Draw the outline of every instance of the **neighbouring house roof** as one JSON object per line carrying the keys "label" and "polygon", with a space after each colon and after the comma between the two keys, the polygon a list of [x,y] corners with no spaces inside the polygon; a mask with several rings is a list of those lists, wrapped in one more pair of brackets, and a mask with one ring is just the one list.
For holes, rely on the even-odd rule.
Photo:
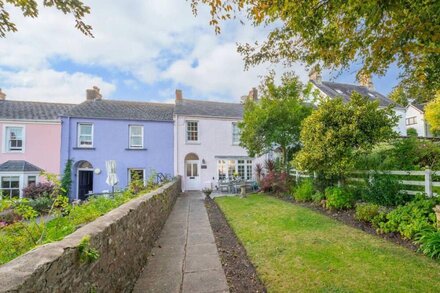
{"label": "neighbouring house roof", "polygon": [[237,103],[231,103],[219,102],[207,101],[195,100],[183,99],[176,103],[175,110],[175,115],[201,116],[213,117],[236,118],[243,118],[243,104]]}
{"label": "neighbouring house roof", "polygon": [[38,172],[42,171],[42,169],[26,161],[22,160],[9,160],[2,164],[0,164],[0,172]]}
{"label": "neighbouring house roof", "polygon": [[104,100],[86,101],[72,108],[62,116],[70,117],[85,118],[113,119],[132,120],[161,121],[173,121],[173,115],[174,105],[161,103],[139,102],[113,100]]}
{"label": "neighbouring house roof", "polygon": [[75,105],[71,104],[53,103],[40,102],[20,101],[4,100],[0,102],[0,119],[17,120],[57,120],[60,115],[74,107]]}
{"label": "neighbouring house roof", "polygon": [[358,85],[339,83],[324,81],[319,83],[314,80],[310,81],[325,94],[332,98],[337,97],[342,97],[347,102],[350,98],[352,92],[357,92],[363,96],[367,97],[372,100],[376,100],[379,101],[380,106],[385,107],[394,104],[399,107],[403,106],[398,105],[393,101],[385,96],[374,90],[371,90],[364,86]]}
{"label": "neighbouring house roof", "polygon": [[426,103],[420,103],[422,104],[416,103],[411,103],[413,104],[409,104],[408,106],[412,106],[419,110],[420,111],[424,113],[425,112],[424,108],[425,110]]}

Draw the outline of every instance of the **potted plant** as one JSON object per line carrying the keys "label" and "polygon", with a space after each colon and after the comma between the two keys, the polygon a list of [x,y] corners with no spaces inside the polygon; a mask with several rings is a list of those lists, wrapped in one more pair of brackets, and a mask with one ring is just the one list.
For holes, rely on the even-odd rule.
{"label": "potted plant", "polygon": [[211,192],[212,194],[212,189],[210,188],[204,188],[202,191],[208,199],[209,197],[210,199]]}

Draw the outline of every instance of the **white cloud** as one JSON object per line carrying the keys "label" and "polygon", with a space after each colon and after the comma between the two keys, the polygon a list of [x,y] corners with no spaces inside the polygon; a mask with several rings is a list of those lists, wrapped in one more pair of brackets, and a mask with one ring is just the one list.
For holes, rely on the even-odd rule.
{"label": "white cloud", "polygon": [[[40,99],[44,96],[56,97],[59,93],[49,94],[55,88],[75,91],[71,95],[63,91],[63,96],[71,96],[67,100],[71,101],[78,91],[83,92],[85,88],[80,80],[79,76],[87,76],[103,88],[110,86],[102,78],[81,73],[75,74],[54,71],[50,64],[52,60],[63,59],[76,64],[103,67],[113,72],[119,72],[124,75],[119,82],[126,86],[131,86],[125,80],[134,79],[153,88],[157,82],[167,81],[172,86],[179,84],[189,87],[202,98],[220,96],[224,98],[236,99],[260,82],[258,76],[267,73],[266,68],[262,65],[244,73],[242,57],[236,52],[236,42],[252,42],[264,38],[266,31],[249,26],[243,26],[238,22],[228,23],[220,36],[215,35],[212,27],[208,25],[209,15],[203,7],[198,17],[193,17],[189,1],[163,0],[125,0],[103,1],[94,0],[87,3],[91,6],[91,13],[85,21],[92,25],[95,38],[88,38],[75,29],[73,18],[51,8],[41,8],[39,17],[35,19],[22,17],[20,12],[14,9],[11,14],[19,29],[18,33],[9,33],[6,38],[0,40],[0,67],[11,69],[10,74],[20,76],[26,75],[29,79],[39,80],[44,76],[48,78],[58,78],[57,82],[45,80],[52,85],[59,84],[55,87],[45,89],[37,83],[25,87],[26,92],[19,92],[16,84],[10,84],[11,78],[0,78],[0,87],[11,89],[9,94],[22,98],[31,96]],[[60,85],[59,82],[76,82],[75,85]],[[193,63],[196,59],[198,63],[196,67]],[[304,70],[300,67],[301,75]]]}
{"label": "white cloud", "polygon": [[115,90],[115,86],[104,81],[99,77],[94,76],[82,73],[77,73],[71,74],[64,72],[60,72],[49,69],[37,70],[22,71],[13,73],[9,71],[0,71],[0,79],[8,86],[2,89],[7,95],[8,100],[44,101],[50,102],[73,103],[79,103],[85,101],[85,89],[90,88],[95,85],[99,86],[104,97],[108,96]]}

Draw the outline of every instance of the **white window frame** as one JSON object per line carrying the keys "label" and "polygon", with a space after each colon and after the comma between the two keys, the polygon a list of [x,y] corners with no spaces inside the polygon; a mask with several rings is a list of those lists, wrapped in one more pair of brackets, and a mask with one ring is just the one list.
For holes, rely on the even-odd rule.
{"label": "white window frame", "polygon": [[[217,167],[216,171],[218,180],[230,179],[229,175],[230,167],[229,161],[234,161],[234,172],[232,173],[238,173],[239,160],[240,161],[244,161],[239,166],[243,166],[244,178],[241,178],[247,181],[252,180],[253,180],[254,176],[253,169],[253,160],[248,158],[237,158],[239,159],[231,158],[223,158],[221,159],[217,159]],[[225,177],[224,179],[220,179],[219,173],[220,169],[221,166]],[[249,168],[250,170],[250,178],[247,178],[248,172]]]}
{"label": "white window frame", "polygon": [[[81,122],[77,124],[77,147],[80,148],[93,148],[94,146],[94,124],[89,122]],[[82,125],[90,125],[91,127],[91,145],[83,145],[82,146],[80,136],[81,138],[81,133],[80,129]]]}
{"label": "white window frame", "polygon": [[417,116],[414,116],[406,118],[406,124],[407,126],[412,125],[418,124],[417,123]]}
{"label": "white window frame", "polygon": [[[143,149],[144,147],[144,126],[142,125],[129,125],[129,149]],[[141,136],[140,134],[141,140],[141,145],[132,145],[132,137],[140,137],[138,136],[140,135],[136,135],[134,136],[132,133],[132,128],[134,127],[140,127],[141,129]]]}
{"label": "white window frame", "polygon": [[145,186],[146,182],[146,178],[145,177],[146,173],[144,168],[128,168],[128,179],[127,181],[129,185],[131,182],[131,171],[142,171],[143,173],[143,181]]}
{"label": "white window frame", "polygon": [[[2,174],[0,177],[0,192],[1,190],[0,198],[3,198],[3,191],[6,190],[9,191],[9,195],[6,195],[5,198],[12,198],[11,195],[11,191],[14,190],[18,190],[18,198],[21,198],[22,196],[22,188],[23,190],[22,181],[22,176],[19,174]],[[3,178],[5,177],[10,177],[8,178],[17,177],[18,179],[18,188],[6,188],[4,189],[2,186]],[[10,183],[8,184],[11,185]],[[12,181],[8,181],[10,182]]]}
{"label": "white window frame", "polygon": [[[200,128],[199,121],[197,120],[186,120],[185,123],[185,139],[186,143],[191,144],[196,144],[200,142]],[[188,137],[189,132],[188,131],[189,123],[196,123],[197,125],[197,140],[189,140]]]}
{"label": "white window frame", "polygon": [[[239,145],[240,142],[241,132],[238,126],[238,122],[232,122],[232,145]],[[237,141],[235,140],[236,136],[236,134],[238,139]],[[236,129],[237,133],[235,131]]]}
{"label": "white window frame", "polygon": [[[6,153],[24,153],[25,151],[25,144],[26,130],[24,125],[12,125],[8,124],[3,126],[3,137],[4,141],[3,146],[3,152]],[[9,147],[9,140],[7,128],[21,128],[22,130],[22,145],[21,150],[10,150]]]}

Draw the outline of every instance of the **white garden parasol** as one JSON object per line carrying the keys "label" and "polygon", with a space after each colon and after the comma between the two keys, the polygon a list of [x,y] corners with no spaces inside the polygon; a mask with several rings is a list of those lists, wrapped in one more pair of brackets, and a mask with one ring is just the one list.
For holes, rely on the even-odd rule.
{"label": "white garden parasol", "polygon": [[118,178],[116,172],[116,161],[114,160],[107,160],[106,163],[107,176],[106,183],[112,187],[112,193],[114,187],[118,182]]}

